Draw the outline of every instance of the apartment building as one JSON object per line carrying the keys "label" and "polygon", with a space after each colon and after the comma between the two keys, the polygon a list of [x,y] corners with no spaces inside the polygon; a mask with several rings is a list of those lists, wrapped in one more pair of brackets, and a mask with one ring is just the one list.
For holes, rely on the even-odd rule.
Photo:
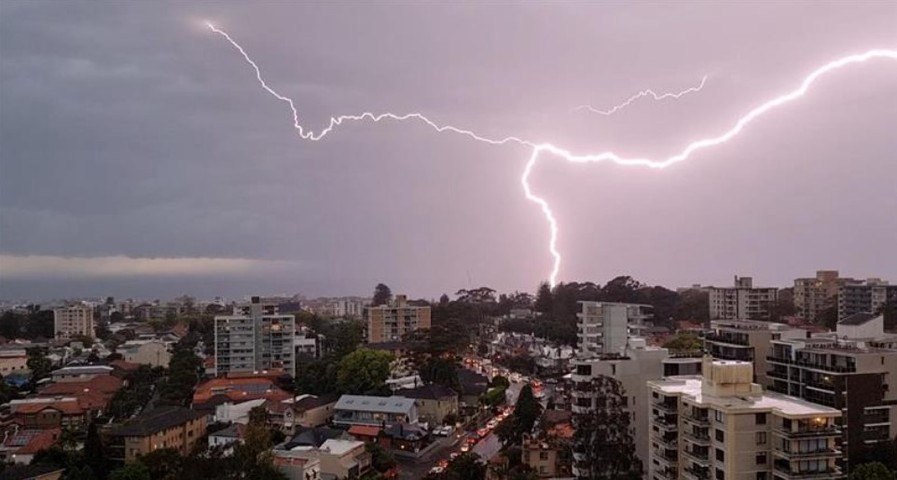
{"label": "apartment building", "polygon": [[754,380],[767,388],[771,383],[767,376],[767,358],[769,354],[771,341],[781,339],[796,339],[807,338],[809,334],[806,330],[789,326],[785,324],[760,321],[740,320],[728,321],[719,320],[711,322],[711,328],[704,338],[705,351],[715,359],[752,362],[754,366]]}
{"label": "apartment building", "polygon": [[281,370],[292,376],[295,368],[294,334],[295,326],[294,316],[279,314],[276,304],[262,303],[258,297],[252,297],[250,304],[240,307],[231,315],[215,317],[215,371],[217,376],[231,372],[251,372],[267,370]]}
{"label": "apartment building", "polygon": [[753,366],[748,362],[706,359],[700,376],[673,377],[648,383],[651,419],[650,458],[648,469],[650,480],[785,480],[835,478],[843,477],[837,462],[842,455],[836,443],[840,433],[835,421],[842,415],[839,410],[777,393],[765,393],[760,385],[752,382]]}
{"label": "apartment building", "polygon": [[135,461],[138,457],[159,449],[170,448],[177,450],[181,455],[186,455],[206,432],[206,415],[186,408],[185,407],[158,407],[150,412],[139,416],[125,424],[111,429],[104,433],[110,460],[128,463]]}
{"label": "apartment building", "polygon": [[585,356],[611,354],[620,354],[626,347],[630,336],[638,336],[644,328],[644,321],[652,316],[647,311],[650,306],[646,305],[604,302],[596,302],[580,301],[581,311],[577,314],[578,320],[578,344],[580,355]]}
{"label": "apartment building", "polygon": [[877,313],[885,303],[897,304],[897,285],[891,285],[886,281],[876,278],[871,278],[864,281],[850,281],[842,283],[838,289],[838,321],[857,313]]}
{"label": "apartment building", "polygon": [[894,379],[891,375],[897,374],[897,338],[883,335],[882,318],[864,314],[857,314],[839,322],[837,335],[823,336],[800,340],[773,340],[768,360],[769,370],[767,375],[771,381],[770,390],[784,393],[843,411],[844,415],[839,421],[843,434],[840,440],[848,466],[851,459],[861,459],[877,444],[890,443],[897,434],[897,390],[888,387]]}
{"label": "apartment building", "polygon": [[840,278],[838,270],[818,270],[815,277],[794,279],[793,296],[793,302],[800,316],[807,320],[812,320],[825,310],[834,305],[837,297],[839,286],[843,283],[853,279]]}
{"label": "apartment building", "polygon": [[368,343],[376,343],[401,340],[405,334],[420,329],[429,329],[431,324],[431,310],[429,306],[415,306],[408,304],[406,295],[396,295],[394,300],[387,305],[366,307],[364,311],[367,323],[368,337]]}
{"label": "apartment building", "polygon": [[732,320],[740,319],[761,320],[770,320],[771,308],[777,301],[778,297],[776,288],[754,287],[751,277],[741,277],[735,276],[734,287],[708,287],[709,297],[709,320],[725,319]]}
{"label": "apartment building", "polygon": [[396,424],[417,424],[419,420],[419,411],[414,399],[398,396],[382,397],[355,395],[342,395],[334,407],[334,416],[332,423],[336,426],[350,427],[357,425],[366,425],[382,427],[386,427]]}
{"label": "apartment building", "polygon": [[76,335],[82,335],[93,338],[95,333],[94,313],[92,307],[84,305],[71,305],[65,307],[54,309],[54,326],[55,338],[58,340],[66,340],[71,338]]}

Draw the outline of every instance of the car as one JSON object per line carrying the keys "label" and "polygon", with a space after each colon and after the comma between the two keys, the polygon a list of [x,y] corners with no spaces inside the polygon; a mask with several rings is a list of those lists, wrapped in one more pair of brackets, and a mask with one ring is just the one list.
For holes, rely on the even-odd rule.
{"label": "car", "polygon": [[471,447],[470,443],[466,442],[464,443],[463,443],[460,449],[461,452],[464,453],[469,452]]}
{"label": "car", "polygon": [[489,429],[485,428],[482,428],[477,431],[477,435],[481,438],[482,438],[489,434]]}
{"label": "car", "polygon": [[[456,459],[460,454],[457,452],[451,452],[449,456],[449,460],[450,462]],[[462,452],[464,447],[465,446],[462,446]]]}
{"label": "car", "polygon": [[493,420],[491,420],[487,423],[486,428],[490,430],[495,428],[497,424],[497,422],[494,418]]}
{"label": "car", "polygon": [[444,470],[445,469],[441,467],[437,465],[437,466],[432,467],[429,472],[431,474],[439,474],[443,472]]}
{"label": "car", "polygon": [[447,468],[449,461],[446,459],[442,459],[444,460],[440,460],[437,464],[437,466],[443,469]]}

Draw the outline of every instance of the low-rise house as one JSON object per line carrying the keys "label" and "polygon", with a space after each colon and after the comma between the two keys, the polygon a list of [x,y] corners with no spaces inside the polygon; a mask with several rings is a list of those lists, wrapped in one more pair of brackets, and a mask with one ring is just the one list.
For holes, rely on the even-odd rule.
{"label": "low-rise house", "polygon": [[290,448],[285,444],[279,445],[273,450],[274,464],[286,475],[290,478],[302,478],[295,475],[297,467],[304,472],[309,470],[308,466],[311,461],[317,460],[319,464],[318,470],[320,479],[325,480],[348,479],[358,479],[370,470],[372,461],[372,455],[366,451],[364,442],[352,440],[334,439],[328,439],[317,447],[298,446]]}
{"label": "low-rise house", "polygon": [[202,412],[212,418],[223,412],[218,412],[218,407],[222,405],[235,405],[250,401],[261,400],[257,405],[262,405],[266,401],[273,401],[277,402],[291,398],[290,394],[278,387],[269,375],[254,376],[222,377],[209,380],[200,384],[194,393],[192,401],[192,409]]}
{"label": "low-rise house", "polygon": [[37,398],[10,401],[10,412],[15,423],[29,429],[77,428],[90,422],[98,413],[82,406],[77,397],[67,396],[69,397]]}
{"label": "low-rise house", "polygon": [[223,449],[223,455],[228,456],[232,454],[234,445],[243,442],[247,426],[239,423],[235,423],[223,429],[209,434],[208,441],[209,449],[219,447]]}
{"label": "low-rise house", "polygon": [[313,457],[308,457],[285,455],[275,455],[273,458],[273,465],[289,480],[319,480],[322,478],[320,468],[320,460]]}
{"label": "low-rise house", "polygon": [[171,354],[168,343],[158,339],[151,339],[149,340],[134,340],[128,341],[118,347],[117,351],[122,354],[124,360],[128,362],[166,368],[170,365]]}
{"label": "low-rise house", "polygon": [[333,420],[334,425],[349,427],[356,425],[390,426],[396,423],[414,424],[418,422],[418,410],[414,399],[398,396],[383,397],[352,395],[342,395],[335,405],[335,412]]}
{"label": "low-rise house", "polygon": [[405,389],[401,391],[402,396],[414,399],[420,416],[420,421],[428,423],[432,425],[442,425],[447,416],[457,416],[459,407],[458,394],[453,390],[444,386],[432,384],[410,389]]}
{"label": "low-rise house", "polygon": [[312,428],[327,424],[333,416],[336,403],[339,397],[334,394],[318,396],[308,394],[278,401],[269,399],[266,403],[269,425],[280,429],[286,433],[291,434],[295,431],[297,427]]}
{"label": "low-rise house", "polygon": [[86,381],[98,376],[112,375],[114,368],[106,365],[86,365],[84,366],[68,366],[52,371],[51,376],[54,382],[77,381]]}
{"label": "low-rise house", "polygon": [[181,407],[160,407],[143,414],[123,425],[112,428],[104,432],[110,460],[122,462],[132,462],[140,456],[159,449],[172,448],[185,455],[206,432],[206,415],[195,411]]}
{"label": "low-rise house", "polygon": [[21,374],[30,372],[27,366],[28,355],[24,347],[13,344],[0,347],[0,375],[5,377],[11,374]]}
{"label": "low-rise house", "polygon": [[540,418],[534,435],[524,434],[521,446],[521,462],[535,471],[540,478],[563,478],[572,476],[572,452],[573,438],[575,430],[572,424],[572,415],[571,411],[553,410],[546,410]]}
{"label": "low-rise house", "polygon": [[462,391],[461,394],[461,403],[470,406],[477,406],[480,398],[488,389],[489,379],[485,376],[464,368],[458,368],[457,372]]}
{"label": "low-rise house", "polygon": [[58,442],[61,434],[61,430],[57,428],[43,430],[19,430],[11,434],[8,433],[0,446],[0,459],[6,463],[25,465],[30,464],[37,452],[49,448]]}
{"label": "low-rise house", "polygon": [[39,464],[37,465],[16,465],[7,468],[0,473],[0,480],[57,480],[61,479],[65,469],[53,465]]}

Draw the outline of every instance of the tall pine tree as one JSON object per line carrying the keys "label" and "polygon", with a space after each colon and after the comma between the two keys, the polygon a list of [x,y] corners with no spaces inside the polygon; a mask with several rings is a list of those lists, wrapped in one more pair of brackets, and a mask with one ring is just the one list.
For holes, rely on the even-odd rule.
{"label": "tall pine tree", "polygon": [[592,380],[591,387],[595,397],[595,408],[589,413],[576,414],[574,418],[576,429],[574,439],[574,452],[583,459],[577,462],[582,470],[587,471],[587,475],[580,475],[579,479],[598,480],[637,480],[641,478],[643,469],[641,462],[636,456],[629,412],[625,411],[625,394],[619,381],[608,376],[599,376]]}

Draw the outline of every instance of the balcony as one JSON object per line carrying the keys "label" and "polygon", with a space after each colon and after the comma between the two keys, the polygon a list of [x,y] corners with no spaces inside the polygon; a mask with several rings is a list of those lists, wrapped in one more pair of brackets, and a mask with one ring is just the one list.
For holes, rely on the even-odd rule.
{"label": "balcony", "polygon": [[794,364],[805,367],[829,372],[840,373],[856,373],[856,365],[828,365],[812,362],[806,360],[798,359]]}
{"label": "balcony", "polygon": [[690,413],[682,416],[685,420],[694,424],[698,426],[709,426],[710,424],[709,415],[704,414],[704,415],[699,414],[697,415]]}
{"label": "balcony", "polygon": [[792,359],[787,357],[771,356],[767,356],[766,359],[769,362],[783,364],[790,364],[794,363]]}
{"label": "balcony", "polygon": [[767,376],[772,378],[776,378],[785,380],[789,380],[789,377],[788,372],[784,372],[775,370],[770,370],[768,371],[767,372]]}
{"label": "balcony", "polygon": [[811,451],[789,452],[782,450],[774,449],[772,454],[787,460],[803,460],[814,459],[839,458],[843,455],[843,451],[833,448],[827,448],[823,449],[819,449]]}
{"label": "balcony", "polygon": [[676,435],[669,436],[667,435],[654,435],[653,440],[665,448],[672,450],[676,450],[678,446],[678,440]]}
{"label": "balcony", "polygon": [[660,401],[658,402],[652,402],[652,407],[669,414],[674,414],[678,413],[678,406],[675,402],[671,403]]}
{"label": "balcony", "polygon": [[728,335],[708,334],[704,337],[706,341],[717,343],[724,343],[730,345],[745,347],[750,347],[749,342],[745,339],[735,337]]}
{"label": "balcony", "polygon": [[690,480],[710,480],[709,468],[698,468],[690,467],[686,468],[682,471],[684,477]]}
{"label": "balcony", "polygon": [[682,450],[683,456],[695,463],[702,466],[710,466],[709,456],[708,452],[703,452],[693,449],[686,448]]}
{"label": "balcony", "polygon": [[678,477],[677,470],[678,469],[666,467],[668,468],[661,468],[657,469],[654,473],[656,478],[661,478],[671,480],[677,480]]}
{"label": "balcony", "polygon": [[808,471],[792,470],[787,463],[777,461],[774,465],[774,473],[787,479],[799,480],[843,478],[843,475],[840,469],[835,467],[824,470],[816,470]]}
{"label": "balcony", "polygon": [[710,446],[710,437],[708,433],[698,433],[691,431],[685,431],[681,433],[681,434],[684,439],[692,443],[703,446]]}
{"label": "balcony", "polygon": [[673,431],[677,430],[678,426],[678,422],[674,419],[670,419],[663,416],[654,416],[653,423],[658,426],[667,431]]}
{"label": "balcony", "polygon": [[824,437],[836,437],[841,435],[840,431],[836,426],[832,425],[828,426],[814,428],[802,427],[795,430],[787,430],[780,426],[778,426],[773,430],[777,433],[785,437],[790,438]]}

